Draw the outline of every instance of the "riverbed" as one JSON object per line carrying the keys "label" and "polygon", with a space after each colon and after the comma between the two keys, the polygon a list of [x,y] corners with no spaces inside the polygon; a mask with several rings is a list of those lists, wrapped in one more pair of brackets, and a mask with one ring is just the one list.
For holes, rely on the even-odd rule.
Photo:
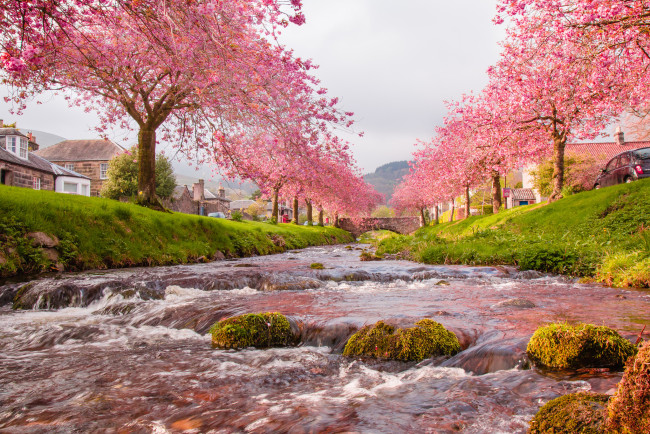
{"label": "riverbed", "polygon": [[[26,310],[11,310],[11,303],[0,306],[0,430],[11,433],[126,432],[254,432],[354,432],[509,433],[526,432],[530,420],[543,404],[560,395],[578,391],[613,392],[622,372],[544,372],[530,366],[525,354],[527,341],[538,326],[557,321],[585,322],[612,327],[633,342],[650,319],[650,291],[624,290],[579,283],[573,279],[501,267],[430,266],[404,261],[361,262],[357,245],[318,247],[276,255],[193,265],[77,273],[38,278],[19,294]],[[458,336],[464,351],[451,358],[436,358],[417,363],[349,359],[341,356],[346,340],[360,327],[381,320],[407,327],[423,317],[437,320]],[[294,348],[213,350],[207,330],[214,322],[237,314],[276,311],[288,316],[302,344]],[[9,301],[25,283],[6,283],[0,287],[0,300]],[[311,269],[313,263],[323,263],[324,270]]]}

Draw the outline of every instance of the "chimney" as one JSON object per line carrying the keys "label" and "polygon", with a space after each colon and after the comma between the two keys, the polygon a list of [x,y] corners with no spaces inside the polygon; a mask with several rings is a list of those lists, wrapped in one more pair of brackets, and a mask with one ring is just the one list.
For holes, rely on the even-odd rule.
{"label": "chimney", "polygon": [[219,198],[221,198],[225,199],[225,190],[221,183],[220,182],[218,190],[218,194]]}
{"label": "chimney", "polygon": [[625,144],[624,133],[621,128],[621,126],[618,126],[615,133],[615,138],[618,145],[623,145]]}
{"label": "chimney", "polygon": [[4,128],[4,123],[3,119],[0,119],[0,128]]}
{"label": "chimney", "polygon": [[197,201],[201,201],[205,200],[204,187],[204,181],[203,179],[199,179],[198,183],[194,183],[193,186],[193,200]]}

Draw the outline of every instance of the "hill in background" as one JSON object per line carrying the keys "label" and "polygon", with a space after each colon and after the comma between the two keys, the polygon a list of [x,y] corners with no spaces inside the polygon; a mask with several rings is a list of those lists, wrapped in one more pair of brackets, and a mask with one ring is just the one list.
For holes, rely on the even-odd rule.
{"label": "hill in background", "polygon": [[372,173],[364,175],[364,180],[368,183],[374,186],[376,190],[384,195],[387,203],[389,202],[396,186],[400,183],[402,178],[410,171],[408,161],[404,160],[405,161],[397,161],[386,164],[379,167]]}

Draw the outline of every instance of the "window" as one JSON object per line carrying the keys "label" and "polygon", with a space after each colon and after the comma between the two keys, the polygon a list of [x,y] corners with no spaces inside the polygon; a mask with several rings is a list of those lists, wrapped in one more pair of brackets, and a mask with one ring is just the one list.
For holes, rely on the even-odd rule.
{"label": "window", "polygon": [[108,163],[100,163],[100,179],[106,179],[108,178],[107,174],[108,168]]}
{"label": "window", "polygon": [[28,142],[27,138],[21,137],[20,138],[20,151],[19,156],[20,158],[27,159],[28,153]]}
{"label": "window", "polygon": [[38,190],[42,189],[41,188],[41,179],[38,177],[33,177],[33,189]]}
{"label": "window", "polygon": [[625,166],[629,164],[630,162],[630,155],[628,154],[623,154],[622,156],[621,154],[620,160],[619,167]]}
{"label": "window", "polygon": [[28,159],[28,142],[27,138],[18,136],[5,136],[5,149],[10,152],[18,156],[23,159]]}
{"label": "window", "polygon": [[16,152],[17,144],[17,137],[13,136],[7,136],[6,139],[6,150],[15,154],[18,152]]}
{"label": "window", "polygon": [[63,192],[67,193],[71,193],[76,194],[77,192],[77,185],[76,183],[64,182],[63,187]]}
{"label": "window", "polygon": [[619,157],[616,157],[610,161],[606,169],[608,172],[613,170],[618,167]]}
{"label": "window", "polygon": [[73,171],[75,170],[75,168],[74,164],[70,163],[64,165],[65,169]]}

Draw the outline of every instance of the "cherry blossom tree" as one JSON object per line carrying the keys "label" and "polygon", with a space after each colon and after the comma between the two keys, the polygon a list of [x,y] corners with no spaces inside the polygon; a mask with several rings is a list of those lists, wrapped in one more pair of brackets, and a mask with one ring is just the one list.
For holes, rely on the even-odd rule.
{"label": "cherry blossom tree", "polygon": [[[129,121],[134,122],[138,131],[139,171],[139,190],[145,203],[156,202],[154,169],[156,143],[159,138],[170,141],[190,155],[196,155],[198,150],[216,147],[221,142],[230,142],[233,148],[241,143],[248,130],[265,128],[275,132],[282,129],[284,143],[292,143],[294,139],[317,135],[326,129],[328,124],[349,124],[348,116],[335,109],[336,101],[325,98],[326,91],[318,88],[318,81],[309,74],[312,64],[295,57],[291,52],[273,42],[279,29],[290,21],[299,24],[304,21],[298,0],[289,3],[278,0],[207,0],[192,2],[181,0],[98,1],[92,0],[64,0],[57,2],[38,0],[9,0],[0,6],[0,23],[3,27],[0,62],[4,79],[14,86],[13,100],[22,108],[27,98],[48,89],[69,89],[75,91],[71,103],[99,110],[104,126],[112,125],[129,126]],[[287,124],[293,125],[291,129],[282,128]]]}

